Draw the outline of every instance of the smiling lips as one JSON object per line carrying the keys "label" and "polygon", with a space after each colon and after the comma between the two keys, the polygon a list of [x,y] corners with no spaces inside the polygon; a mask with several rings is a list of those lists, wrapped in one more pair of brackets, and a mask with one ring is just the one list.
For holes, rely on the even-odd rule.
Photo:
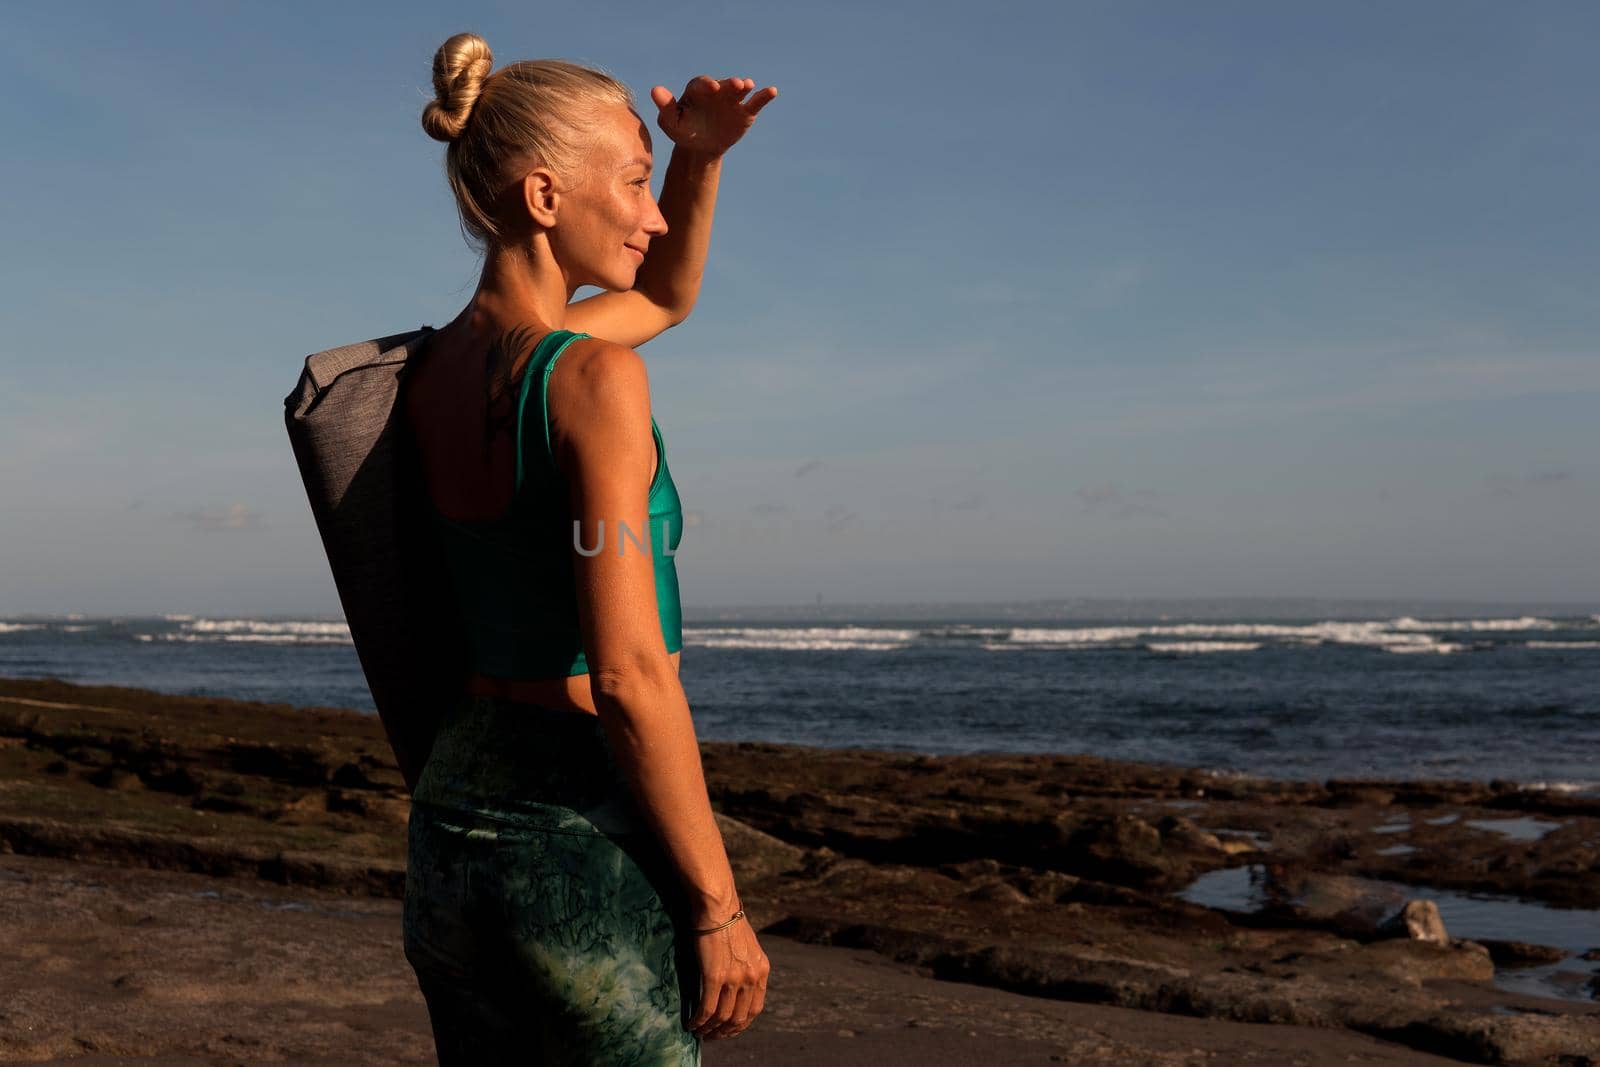
{"label": "smiling lips", "polygon": [[641,259],[645,258],[645,253],[643,250],[630,246],[626,246],[629,250],[638,254]]}

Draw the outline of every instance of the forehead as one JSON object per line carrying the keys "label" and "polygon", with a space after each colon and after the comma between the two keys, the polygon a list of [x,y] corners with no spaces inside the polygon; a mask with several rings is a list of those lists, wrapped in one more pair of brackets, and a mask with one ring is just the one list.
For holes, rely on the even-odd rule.
{"label": "forehead", "polygon": [[650,166],[652,162],[652,144],[648,128],[642,119],[630,109],[623,105],[608,110],[600,124],[604,131],[602,138],[608,153],[618,167],[641,165]]}

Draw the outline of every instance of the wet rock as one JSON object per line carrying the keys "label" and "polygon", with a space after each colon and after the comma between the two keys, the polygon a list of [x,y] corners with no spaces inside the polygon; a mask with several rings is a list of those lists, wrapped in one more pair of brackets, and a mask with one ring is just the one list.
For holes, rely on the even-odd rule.
{"label": "wet rock", "polygon": [[361,764],[347,761],[340,765],[330,778],[330,785],[351,789],[375,789],[380,787]]}
{"label": "wet rock", "polygon": [[1497,967],[1509,969],[1558,963],[1567,957],[1567,952],[1561,948],[1513,940],[1474,938],[1487,949]]}
{"label": "wet rock", "polygon": [[411,805],[409,798],[391,795],[368,795],[367,808],[368,817],[401,827],[405,827],[409,820]]}
{"label": "wet rock", "polygon": [[962,895],[963,899],[996,904],[1031,904],[1033,899],[1004,880],[997,879],[979,884]]}
{"label": "wet rock", "polygon": [[248,787],[244,780],[236,777],[226,777],[215,780],[212,787],[215,792],[228,797],[243,797],[248,791]]}
{"label": "wet rock", "polygon": [[1591,1019],[1535,1016],[1497,1017],[1478,1015],[1440,1015],[1430,1018],[1416,1029],[1429,1037],[1429,1050],[1447,1050],[1448,1055],[1471,1062],[1516,1065],[1558,1065],[1562,1067],[1591,1067],[1600,1061],[1600,1030]]}
{"label": "wet rock", "polygon": [[1443,945],[1449,943],[1450,939],[1435,902],[1430,900],[1419,900],[1413,899],[1406,902],[1397,914],[1379,924],[1378,933],[1383,936],[1431,942]]}
{"label": "wet rock", "polygon": [[306,792],[281,803],[278,812],[278,819],[285,825],[294,825],[309,817],[326,810],[326,795],[321,792]]}
{"label": "wet rock", "polygon": [[1056,871],[1021,871],[1011,877],[1011,884],[1028,898],[1035,901],[1053,903],[1066,900],[1081,883],[1081,879]]}
{"label": "wet rock", "polygon": [[191,798],[191,807],[198,810],[228,813],[256,813],[257,809],[254,805],[231,796],[215,792],[202,790]]}
{"label": "wet rock", "polygon": [[65,759],[83,766],[97,767],[106,765],[111,762],[111,755],[101,747],[89,745],[76,745],[68,748],[62,753]]}
{"label": "wet rock", "polygon": [[1005,870],[1005,866],[993,858],[983,858],[955,863],[942,864],[938,868],[939,872],[951,878],[974,881],[998,874]]}
{"label": "wet rock", "polygon": [[1350,937],[1369,939],[1378,936],[1379,925],[1403,906],[1405,899],[1402,891],[1363,879],[1318,871],[1303,871],[1275,864],[1266,866],[1267,878],[1265,888],[1269,901],[1265,910],[1321,925]]}
{"label": "wet rock", "polygon": [[139,769],[139,776],[147,788],[160,792],[166,792],[184,796],[192,796],[202,788],[205,776],[188,765],[162,759],[151,761]]}
{"label": "wet rock", "polygon": [[[1164,847],[1161,834],[1154,826],[1133,815],[1116,815],[1091,820],[1073,835],[1068,849],[1077,859],[1077,873],[1103,881],[1138,886],[1152,886],[1175,880],[1173,876],[1180,868],[1185,876],[1189,868]],[[1175,879],[1179,885],[1185,878]]]}
{"label": "wet rock", "polygon": [[1386,807],[1394,803],[1395,791],[1380,783],[1371,783],[1355,780],[1329,779],[1326,784],[1329,794],[1326,803],[1335,807]]}
{"label": "wet rock", "polygon": [[756,880],[799,869],[804,866],[807,856],[806,851],[729,816],[718,813],[714,816],[721,832],[730,863],[741,885],[747,880]]}
{"label": "wet rock", "polygon": [[1189,818],[1179,815],[1166,815],[1156,825],[1162,842],[1168,846],[1199,851],[1227,852],[1222,842],[1216,835],[1200,828]]}
{"label": "wet rock", "polygon": [[1430,939],[1394,939],[1365,944],[1352,952],[1352,958],[1376,972],[1388,974],[1414,984],[1430,979],[1456,979],[1486,981],[1494,979],[1495,967],[1488,950],[1475,942],[1464,940],[1437,942]]}
{"label": "wet rock", "polygon": [[101,788],[117,790],[142,789],[144,784],[137,774],[127,768],[109,765],[99,769],[87,776],[87,781]]}
{"label": "wet rock", "polygon": [[362,793],[340,789],[329,789],[326,793],[325,807],[328,812],[346,812],[357,815],[366,815],[368,810],[368,799]]}
{"label": "wet rock", "polygon": [[226,757],[232,770],[239,774],[263,776],[297,785],[322,785],[330,779],[331,771],[325,755],[301,745],[236,742],[226,746]]}

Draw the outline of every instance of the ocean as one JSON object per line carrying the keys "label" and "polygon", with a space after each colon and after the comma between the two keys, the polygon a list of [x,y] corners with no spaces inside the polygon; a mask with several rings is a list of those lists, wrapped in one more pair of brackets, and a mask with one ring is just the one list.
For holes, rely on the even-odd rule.
{"label": "ocean", "polygon": [[[1395,613],[1412,605],[1346,602],[1193,602],[1057,601],[988,605],[687,609],[681,677],[701,738],[708,740],[757,740],[926,752],[1082,753],[1286,778],[1375,777],[1505,779],[1562,791],[1600,794],[1600,613]],[[0,674],[284,703],[373,709],[348,632],[341,618],[155,617],[12,617],[0,622]]]}

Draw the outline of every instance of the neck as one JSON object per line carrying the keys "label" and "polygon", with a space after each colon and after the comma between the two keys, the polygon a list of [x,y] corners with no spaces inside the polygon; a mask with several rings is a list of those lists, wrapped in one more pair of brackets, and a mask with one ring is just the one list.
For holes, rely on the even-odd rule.
{"label": "neck", "polygon": [[540,237],[527,249],[494,248],[488,252],[477,289],[471,301],[455,322],[475,334],[494,335],[513,325],[533,324],[547,331],[563,328],[566,308],[576,288],[569,283],[551,254],[547,241]]}

